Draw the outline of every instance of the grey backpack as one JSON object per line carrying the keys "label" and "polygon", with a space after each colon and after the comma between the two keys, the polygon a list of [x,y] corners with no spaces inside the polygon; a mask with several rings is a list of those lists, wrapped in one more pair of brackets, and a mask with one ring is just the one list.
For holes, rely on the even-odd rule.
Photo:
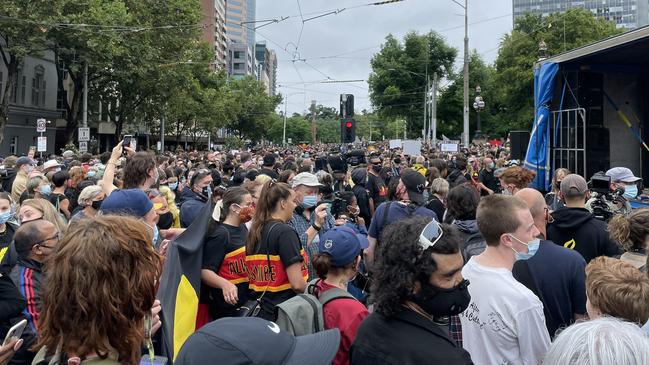
{"label": "grey backpack", "polygon": [[332,288],[318,295],[316,284],[321,279],[317,279],[308,283],[307,288],[303,294],[299,294],[281,303],[276,306],[276,322],[280,328],[296,336],[311,334],[325,330],[324,324],[323,309],[324,305],[334,300],[342,298],[347,298],[356,299],[351,294],[344,290],[337,288]]}

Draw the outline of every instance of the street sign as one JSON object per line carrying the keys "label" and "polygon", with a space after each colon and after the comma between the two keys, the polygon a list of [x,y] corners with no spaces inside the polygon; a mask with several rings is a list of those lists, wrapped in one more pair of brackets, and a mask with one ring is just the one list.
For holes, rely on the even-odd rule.
{"label": "street sign", "polygon": [[90,141],[90,128],[86,127],[82,127],[78,128],[78,138],[79,142],[86,142]]}
{"label": "street sign", "polygon": [[79,151],[84,153],[88,151],[88,142],[86,141],[80,141],[79,144]]}
{"label": "street sign", "polygon": [[40,133],[45,132],[46,130],[46,119],[42,118],[38,119],[37,120],[37,127],[36,131]]}
{"label": "street sign", "polygon": [[46,152],[47,150],[47,137],[37,137],[37,151],[40,152]]}

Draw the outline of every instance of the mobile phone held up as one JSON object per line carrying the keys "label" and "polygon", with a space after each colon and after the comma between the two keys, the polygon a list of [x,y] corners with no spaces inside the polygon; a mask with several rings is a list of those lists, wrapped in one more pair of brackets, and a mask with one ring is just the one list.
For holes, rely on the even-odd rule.
{"label": "mobile phone held up", "polygon": [[11,327],[6,336],[3,342],[3,346],[10,342],[13,338],[17,338],[18,339],[22,337],[22,334],[27,324],[27,320],[23,319],[12,327]]}
{"label": "mobile phone held up", "polygon": [[123,155],[126,156],[127,154],[127,150],[123,147],[128,147],[134,150],[135,152],[137,145],[137,140],[134,136],[130,135],[125,135],[122,143],[123,151]]}

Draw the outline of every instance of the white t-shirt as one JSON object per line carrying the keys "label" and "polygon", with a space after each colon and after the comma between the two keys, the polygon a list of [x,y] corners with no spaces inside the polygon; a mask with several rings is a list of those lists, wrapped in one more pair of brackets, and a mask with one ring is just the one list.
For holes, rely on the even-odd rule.
{"label": "white t-shirt", "polygon": [[471,295],[470,305],[460,316],[462,327],[463,346],[470,354],[475,365],[490,365],[523,364],[536,365],[543,359],[550,345],[550,339],[545,323],[542,303],[535,294],[514,278],[510,270],[503,268],[493,268],[480,265],[473,256],[462,270],[463,277],[471,282],[468,288]]}

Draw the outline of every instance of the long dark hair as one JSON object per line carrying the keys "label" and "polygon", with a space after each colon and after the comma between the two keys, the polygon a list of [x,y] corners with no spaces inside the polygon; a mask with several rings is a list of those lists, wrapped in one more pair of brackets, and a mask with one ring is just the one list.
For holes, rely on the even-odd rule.
{"label": "long dark hair", "polygon": [[271,220],[271,215],[281,200],[289,199],[291,195],[291,190],[287,184],[270,181],[263,186],[256,208],[252,226],[247,237],[246,246],[246,250],[247,254],[251,254],[257,251],[262,239],[262,232],[265,224]]}
{"label": "long dark hair", "polygon": [[241,187],[232,187],[227,189],[226,189],[222,197],[221,202],[222,206],[220,210],[220,214],[218,222],[212,219],[210,223],[210,230],[212,231],[222,224],[230,211],[230,207],[234,204],[241,204],[245,195],[251,195],[245,188]]}

